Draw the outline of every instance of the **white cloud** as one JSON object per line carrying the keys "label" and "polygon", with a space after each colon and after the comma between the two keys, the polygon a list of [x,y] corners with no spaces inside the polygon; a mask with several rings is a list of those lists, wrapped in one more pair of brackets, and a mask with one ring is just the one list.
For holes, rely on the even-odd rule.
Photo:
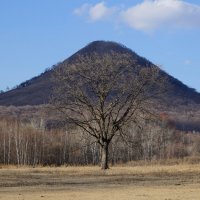
{"label": "white cloud", "polygon": [[91,7],[89,11],[89,15],[91,20],[96,21],[104,18],[110,15],[112,11],[112,10],[106,7],[104,2],[102,2],[95,5],[96,6]]}
{"label": "white cloud", "polygon": [[83,4],[82,6],[76,9],[75,9],[73,13],[76,15],[82,16],[83,15],[88,12],[88,8],[89,10],[91,6],[90,4]]}
{"label": "white cloud", "polygon": [[191,65],[192,63],[192,61],[188,59],[187,58],[184,62],[185,65]]}
{"label": "white cloud", "polygon": [[94,5],[90,4],[83,4],[81,7],[74,10],[74,14],[81,16],[86,15],[90,21],[96,21],[108,19],[114,22],[117,19],[130,27],[134,29],[147,32],[149,31],[153,31],[160,28],[193,28],[200,27],[200,6],[192,3],[188,3],[182,0],[144,0],[143,2],[133,6],[126,8],[120,6],[110,7],[106,6],[105,2],[101,2]]}
{"label": "white cloud", "polygon": [[187,28],[200,27],[200,6],[182,1],[183,0],[146,0],[146,1],[122,11],[122,17],[125,23],[131,27],[138,30],[147,31],[152,31],[162,27],[175,28]]}
{"label": "white cloud", "polygon": [[115,8],[113,7],[110,8],[105,5],[105,2],[101,2],[94,5],[88,4],[83,4],[81,7],[74,10],[74,14],[79,15],[79,16],[84,15],[86,14],[91,21],[96,21],[101,20],[107,18],[107,17],[112,15],[115,11]]}

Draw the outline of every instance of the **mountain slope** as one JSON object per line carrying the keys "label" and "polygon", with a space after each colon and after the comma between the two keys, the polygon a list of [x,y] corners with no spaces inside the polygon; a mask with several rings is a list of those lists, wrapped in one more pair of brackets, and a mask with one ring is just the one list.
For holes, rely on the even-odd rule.
{"label": "mountain slope", "polygon": [[[7,106],[12,105],[17,106],[46,104],[49,100],[49,98],[52,92],[52,88],[53,84],[51,78],[53,71],[53,69],[45,72],[39,76],[34,78],[19,85],[16,89],[0,94],[0,105]],[[137,55],[136,53],[129,49],[124,46],[114,42],[96,41],[91,43],[82,49],[77,52],[66,60],[61,63],[63,66],[67,62],[73,63],[77,56],[81,55],[81,56],[94,54],[94,53],[102,55],[107,54],[115,53],[119,54],[124,53],[131,55],[134,64],[143,67],[148,66],[153,64],[146,59]],[[189,104],[196,103],[200,104],[200,94],[195,91],[195,90],[188,87],[182,83],[178,80],[169,75],[163,71],[161,71],[162,76],[167,76],[169,85],[172,86],[170,91],[166,95],[166,101],[169,104],[175,104],[173,105],[182,104],[186,105]]]}

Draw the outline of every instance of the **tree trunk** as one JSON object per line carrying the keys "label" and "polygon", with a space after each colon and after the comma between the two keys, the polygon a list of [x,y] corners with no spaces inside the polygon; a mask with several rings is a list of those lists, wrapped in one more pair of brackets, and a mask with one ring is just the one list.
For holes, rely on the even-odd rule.
{"label": "tree trunk", "polygon": [[101,169],[105,170],[108,169],[109,169],[108,164],[108,147],[109,143],[108,142],[104,142],[104,145],[101,146]]}

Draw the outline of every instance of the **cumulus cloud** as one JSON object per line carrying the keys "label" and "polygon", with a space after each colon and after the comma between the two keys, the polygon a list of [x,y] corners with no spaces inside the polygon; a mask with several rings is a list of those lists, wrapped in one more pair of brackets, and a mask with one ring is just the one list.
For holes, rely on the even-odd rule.
{"label": "cumulus cloud", "polygon": [[112,9],[111,9],[107,7],[106,7],[104,2],[101,2],[101,3],[94,5],[96,6],[91,7],[89,11],[89,15],[91,19],[92,20],[94,21],[99,20],[108,16],[112,13]]}
{"label": "cumulus cloud", "polygon": [[122,22],[132,28],[137,30],[144,31],[153,31],[160,28],[189,28],[200,27],[200,6],[192,3],[188,3],[182,0],[144,0],[143,2],[127,8],[123,8],[119,6],[112,7],[108,7],[105,2],[101,2],[94,5],[90,4],[85,4],[78,8],[74,10],[74,14],[81,16],[82,15],[86,15],[92,21],[96,21],[106,19],[113,19],[113,22],[116,17]]}
{"label": "cumulus cloud", "polygon": [[106,6],[105,2],[101,2],[94,5],[88,4],[83,4],[81,7],[74,10],[74,14],[81,16],[82,15],[87,15],[90,20],[92,21],[96,21],[101,20],[107,18],[107,17],[112,15],[115,11],[115,8],[113,7],[110,8]]}
{"label": "cumulus cloud", "polygon": [[182,1],[180,0],[146,0],[146,1],[122,11],[121,15],[125,23],[131,27],[138,30],[147,31],[155,30],[161,27],[180,28],[192,28],[197,26],[200,27],[200,6]]}

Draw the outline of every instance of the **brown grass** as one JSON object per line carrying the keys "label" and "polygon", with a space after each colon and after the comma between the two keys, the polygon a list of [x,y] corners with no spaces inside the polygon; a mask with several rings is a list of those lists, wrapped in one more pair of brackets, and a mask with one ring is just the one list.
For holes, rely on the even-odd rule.
{"label": "brown grass", "polygon": [[88,200],[92,199],[101,200],[99,199],[109,200],[113,199],[120,200],[130,199],[139,200],[184,200],[188,199],[195,200],[200,200],[200,164],[181,164],[168,166],[155,164],[157,165],[129,166],[121,166],[113,167],[109,170],[103,171],[98,167],[57,167],[36,167],[38,168],[23,167],[17,168],[14,166],[7,168],[0,169],[0,200],[33,200],[46,199],[51,200],[55,199],[66,200]]}

